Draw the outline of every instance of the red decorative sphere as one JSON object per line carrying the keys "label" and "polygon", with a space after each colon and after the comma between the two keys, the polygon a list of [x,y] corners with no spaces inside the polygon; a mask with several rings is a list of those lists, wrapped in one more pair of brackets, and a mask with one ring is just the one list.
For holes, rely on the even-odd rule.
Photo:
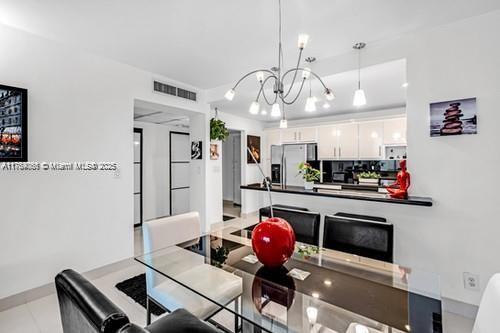
{"label": "red decorative sphere", "polygon": [[290,258],[294,251],[295,243],[295,234],[289,223],[285,220],[280,218],[274,217],[261,222],[253,229],[252,236],[252,244],[253,250],[258,259],[264,266],[272,268],[281,266]]}

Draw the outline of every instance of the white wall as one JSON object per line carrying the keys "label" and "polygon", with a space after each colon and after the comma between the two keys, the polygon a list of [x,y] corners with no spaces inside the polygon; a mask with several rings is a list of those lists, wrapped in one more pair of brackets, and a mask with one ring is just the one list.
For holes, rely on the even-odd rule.
{"label": "white wall", "polygon": [[170,131],[183,132],[190,132],[178,127],[144,122],[134,121],[134,128],[143,128],[143,221],[145,221],[170,215],[170,176],[169,172],[170,154]]}
{"label": "white wall", "polygon": [[[114,161],[120,164],[120,178],[109,172],[0,172],[0,186],[4,195],[0,201],[1,222],[0,243],[0,277],[0,299],[19,292],[51,282],[58,271],[70,267],[80,271],[85,271],[133,256],[133,116],[134,98],[190,110],[204,118],[208,107],[204,102],[204,94],[200,94],[200,104],[152,92],[152,80],[155,75],[103,58],[91,55],[33,35],[0,25],[0,38],[4,52],[0,53],[1,84],[28,88],[29,108],[29,160],[35,161]],[[163,77],[166,82],[177,83]]]}
{"label": "white wall", "polygon": [[[496,127],[500,122],[498,102],[500,95],[500,46],[492,42],[500,29],[500,11],[433,29],[429,31],[410,34],[399,39],[368,46],[363,60],[369,65],[402,58],[407,58],[407,76],[409,85],[407,89],[408,145],[409,170],[412,175],[411,195],[429,196],[434,199],[434,206],[430,208],[334,199],[311,200],[301,196],[276,196],[276,200],[284,203],[309,206],[324,213],[333,213],[339,211],[385,216],[395,225],[395,261],[419,270],[438,274],[441,280],[442,296],[472,304],[479,304],[481,292],[464,289],[462,272],[472,272],[480,275],[481,290],[483,290],[490,276],[500,270],[500,262],[497,257],[500,250],[498,217],[500,213],[498,194],[500,178],[494,176],[497,168],[500,164],[500,133]],[[433,138],[429,137],[429,103],[477,96],[478,104],[478,135]],[[352,64],[344,59],[337,62],[333,60],[319,62],[317,67],[327,70],[326,65],[336,66],[340,63],[347,64],[342,70],[348,69]]]}
{"label": "white wall", "polygon": [[222,152],[221,156],[222,160],[222,172],[223,194],[223,200],[233,201],[234,197],[234,173],[233,162],[234,158],[233,156],[234,134],[230,133],[229,137],[221,144],[222,148]]}
{"label": "white wall", "polygon": [[[261,146],[265,145],[263,128],[263,124],[258,121],[240,117],[226,112],[219,112],[219,118],[225,122],[227,128],[241,131],[241,159],[242,171],[241,183],[246,184],[258,182],[262,182],[262,177],[256,165],[246,163],[246,135],[253,135],[261,136]],[[210,194],[207,193],[208,224],[210,224],[222,221],[222,200],[223,196],[222,185],[222,158],[218,160],[208,160],[207,173],[207,186],[210,190]],[[247,191],[242,191],[241,206],[242,204],[242,214],[247,214],[257,211],[262,202],[259,193]],[[218,142],[220,152],[221,150],[221,143]]]}

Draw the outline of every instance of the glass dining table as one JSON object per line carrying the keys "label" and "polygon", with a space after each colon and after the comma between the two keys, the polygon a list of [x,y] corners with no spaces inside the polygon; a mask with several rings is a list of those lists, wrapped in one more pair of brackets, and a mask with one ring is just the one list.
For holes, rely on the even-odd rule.
{"label": "glass dining table", "polygon": [[[234,316],[236,325],[230,331],[249,332],[371,333],[406,332],[442,332],[439,279],[437,275],[418,271],[411,268],[305,244],[297,243],[293,256],[279,269],[269,269],[263,266],[254,255],[251,244],[251,232],[247,229],[228,227],[219,231],[204,235],[195,240],[141,255],[135,259],[160,276],[173,281],[188,292],[196,294]],[[237,298],[228,299],[214,293],[208,284],[226,283],[204,275],[194,279],[190,273],[202,265],[212,266],[206,272],[220,270],[237,277],[239,285]]]}

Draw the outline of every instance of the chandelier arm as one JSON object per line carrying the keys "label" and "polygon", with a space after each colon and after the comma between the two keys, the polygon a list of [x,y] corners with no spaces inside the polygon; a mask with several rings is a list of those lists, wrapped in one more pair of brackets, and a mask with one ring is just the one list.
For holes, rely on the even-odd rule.
{"label": "chandelier arm", "polygon": [[272,103],[268,101],[266,94],[265,95],[265,90],[263,90],[262,96],[263,96],[266,103],[270,106],[271,106],[276,103],[278,97],[278,93],[275,93],[274,100]]}
{"label": "chandelier arm", "polygon": [[235,85],[234,85],[232,89],[234,90],[241,82],[249,76],[258,72],[265,72],[271,75],[270,76],[270,77],[274,77],[277,79],[275,75],[272,71],[265,69],[259,69],[250,72],[246,74],[237,81]]}
{"label": "chandelier arm", "polygon": [[[284,98],[286,98],[290,93],[295,83],[296,78],[297,76],[298,70],[295,70],[293,78],[289,88],[287,92],[283,97]],[[298,60],[295,69],[298,69],[300,64],[302,54],[303,50],[304,49],[300,48]],[[282,81],[284,85],[284,80],[283,80],[285,75],[284,76],[283,74]]]}
{"label": "chandelier arm", "polygon": [[302,90],[303,90],[304,82],[305,84],[306,79],[304,78],[301,83],[300,88],[297,94],[293,100],[289,102],[285,101],[285,99],[284,99],[286,96],[283,97],[282,100],[284,104],[290,105],[296,102],[300,95]]}
{"label": "chandelier arm", "polygon": [[264,87],[266,83],[269,79],[274,78],[276,82],[277,81],[277,77],[274,75],[270,76],[268,76],[261,84],[261,85],[257,99],[262,95],[267,105],[268,104],[270,106],[276,102],[277,97],[275,95],[275,101],[274,99],[273,103],[270,103],[265,94],[265,90]]}
{"label": "chandelier arm", "polygon": [[[328,89],[324,82],[323,81],[320,76],[315,73],[311,71],[310,72],[311,74],[320,81],[321,85],[326,89],[324,90]],[[293,68],[295,69],[291,69],[284,73],[282,77],[283,78],[288,74],[293,71],[297,71],[302,70],[300,71],[306,70],[303,68]]]}

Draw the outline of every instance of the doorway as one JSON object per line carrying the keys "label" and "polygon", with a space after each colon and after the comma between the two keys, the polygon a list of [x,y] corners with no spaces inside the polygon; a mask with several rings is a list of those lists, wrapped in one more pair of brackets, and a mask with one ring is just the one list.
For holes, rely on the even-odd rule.
{"label": "doorway", "polygon": [[241,187],[242,153],[242,135],[241,131],[235,130],[229,130],[229,136],[222,144],[222,167],[223,189],[223,218],[225,221],[236,217],[240,217],[241,213]]}

